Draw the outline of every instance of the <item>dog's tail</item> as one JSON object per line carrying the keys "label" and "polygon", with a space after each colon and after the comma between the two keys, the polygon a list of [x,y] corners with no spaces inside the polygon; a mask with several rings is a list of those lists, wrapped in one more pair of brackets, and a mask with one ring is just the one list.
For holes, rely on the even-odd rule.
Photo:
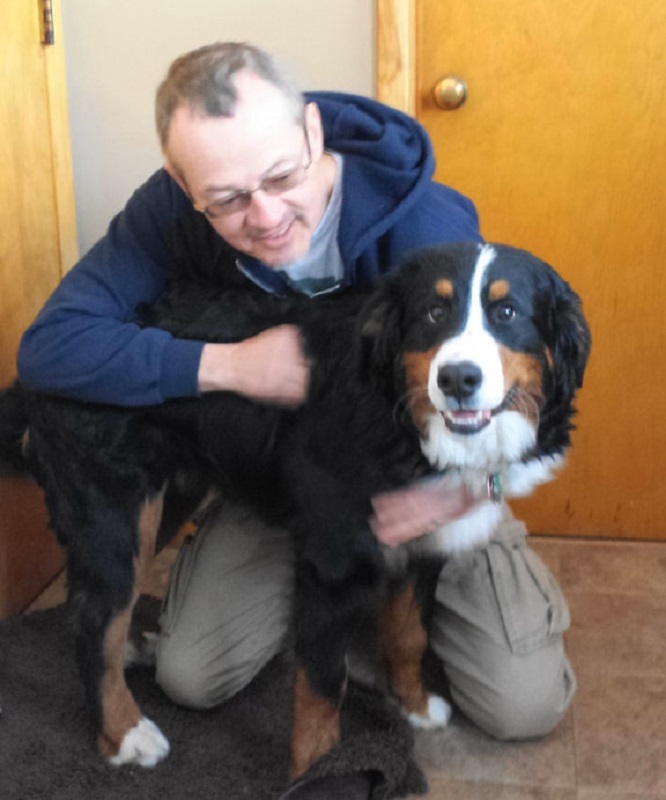
{"label": "dog's tail", "polygon": [[28,429],[29,419],[24,390],[18,382],[0,393],[0,466],[5,472],[8,468],[21,471],[28,469],[24,454],[24,446]]}

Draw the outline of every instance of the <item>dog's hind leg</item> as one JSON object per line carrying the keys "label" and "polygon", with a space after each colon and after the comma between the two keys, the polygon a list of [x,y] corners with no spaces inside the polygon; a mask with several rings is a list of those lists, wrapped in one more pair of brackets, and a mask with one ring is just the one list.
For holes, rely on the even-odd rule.
{"label": "dog's hind leg", "polygon": [[133,547],[121,546],[123,537],[119,536],[110,548],[117,550],[113,554],[116,564],[109,567],[109,574],[116,572],[116,580],[96,586],[79,580],[73,599],[77,607],[77,651],[80,669],[90,704],[96,718],[98,733],[98,747],[102,755],[113,765],[130,764],[153,766],[166,757],[169,751],[168,741],[154,723],[143,716],[126,683],[124,671],[125,654],[133,607],[139,595],[143,575],[154,553],[155,542],[162,512],[163,491],[144,501],[139,510]]}
{"label": "dog's hind leg", "polygon": [[347,684],[346,653],[360,612],[349,603],[355,589],[345,584],[339,588],[320,585],[312,592],[313,585],[304,591],[302,583],[297,596],[297,609],[295,617],[296,653],[298,664],[294,688],[294,715],[292,733],[290,763],[290,777],[294,779],[302,775],[314,762],[340,742],[340,708]]}
{"label": "dog's hind leg", "polygon": [[290,776],[292,780],[298,778],[316,761],[339,743],[340,733],[340,706],[342,691],[337,699],[322,696],[313,689],[305,669],[297,668],[294,690],[294,718],[292,732],[290,763]]}
{"label": "dog's hind leg", "polygon": [[387,670],[392,690],[414,727],[430,728],[446,726],[450,718],[451,709],[448,703],[441,697],[427,693],[422,680],[422,662],[427,643],[427,636],[422,623],[420,608],[411,582],[407,582],[388,600],[379,617],[379,640],[380,652]]}

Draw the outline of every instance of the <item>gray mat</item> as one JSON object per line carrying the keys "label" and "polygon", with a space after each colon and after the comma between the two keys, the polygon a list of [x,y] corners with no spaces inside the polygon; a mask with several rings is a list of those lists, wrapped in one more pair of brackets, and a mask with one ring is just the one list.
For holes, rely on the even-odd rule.
{"label": "gray mat", "polygon": [[[74,660],[73,644],[66,607],[62,606],[0,623],[0,796],[5,800],[31,800],[38,797],[53,800],[98,800],[137,797],[147,800],[202,798],[276,800],[286,788],[291,716],[290,668],[286,658],[274,659],[245,690],[220,708],[209,712],[192,712],[172,704],[155,684],[151,669],[131,670],[127,680],[145,714],[156,722],[170,740],[172,751],[167,760],[153,769],[107,766],[96,753]],[[413,759],[413,731],[396,708],[374,693],[351,685],[342,711],[342,745],[311,769],[312,776],[370,770],[378,776],[372,799],[400,797],[426,792],[426,781]]]}

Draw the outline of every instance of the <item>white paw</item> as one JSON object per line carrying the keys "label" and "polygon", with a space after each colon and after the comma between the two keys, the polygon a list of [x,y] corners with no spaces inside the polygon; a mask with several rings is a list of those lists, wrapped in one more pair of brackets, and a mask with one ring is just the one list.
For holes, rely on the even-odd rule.
{"label": "white paw", "polygon": [[452,712],[451,706],[442,698],[436,695],[428,695],[428,707],[425,715],[418,714],[413,712],[408,714],[409,721],[413,727],[423,729],[432,729],[446,726],[451,718]]}
{"label": "white paw", "polygon": [[115,766],[126,764],[137,764],[144,767],[153,767],[167,756],[170,749],[169,742],[156,725],[150,720],[144,717],[125,736],[117,754],[108,760]]}

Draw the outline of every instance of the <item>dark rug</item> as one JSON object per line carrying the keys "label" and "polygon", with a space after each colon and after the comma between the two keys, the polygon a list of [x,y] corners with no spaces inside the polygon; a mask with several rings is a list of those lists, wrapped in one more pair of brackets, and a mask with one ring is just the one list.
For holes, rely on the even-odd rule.
{"label": "dark rug", "polygon": [[[145,800],[201,798],[276,800],[286,788],[291,719],[290,668],[286,656],[272,661],[246,689],[215,711],[191,712],[170,702],[155,683],[152,669],[134,669],[128,672],[128,682],[146,716],[156,721],[171,743],[171,755],[154,769],[107,766],[97,754],[74,661],[73,642],[65,605],[0,623],[0,797],[4,800],[83,800],[139,797]],[[351,685],[343,707],[341,745],[310,769],[312,777],[361,770],[374,772],[378,778],[372,800],[422,794],[427,790],[426,780],[413,759],[413,733],[398,709],[374,692]]]}

